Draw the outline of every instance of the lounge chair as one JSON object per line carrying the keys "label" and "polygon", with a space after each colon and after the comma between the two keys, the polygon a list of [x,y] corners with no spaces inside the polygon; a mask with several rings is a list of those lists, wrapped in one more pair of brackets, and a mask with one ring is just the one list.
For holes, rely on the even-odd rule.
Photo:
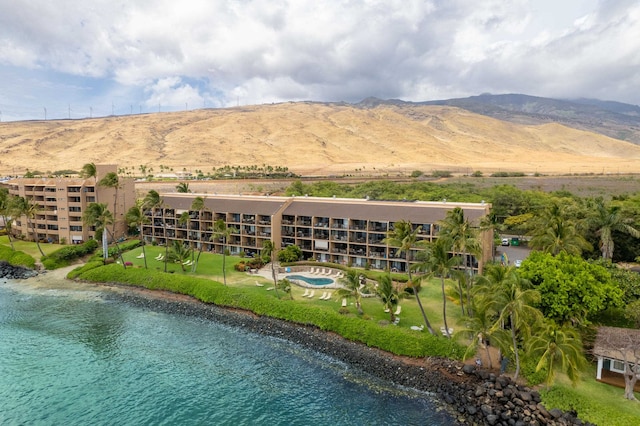
{"label": "lounge chair", "polygon": [[273,285],[272,287],[269,287],[265,290],[269,291],[274,290],[274,289]]}
{"label": "lounge chair", "polygon": [[422,331],[424,329],[424,325],[420,325],[422,326],[411,326],[410,329],[416,331]]}
{"label": "lounge chair", "polygon": [[311,273],[309,274],[316,274],[316,268],[312,267],[309,272]]}
{"label": "lounge chair", "polygon": [[396,317],[393,323],[393,325],[398,325],[400,321],[400,317]]}
{"label": "lounge chair", "polygon": [[187,260],[183,262],[182,263],[183,266],[188,266],[192,265],[192,261],[191,260]]}
{"label": "lounge chair", "polygon": [[400,305],[398,305],[396,311],[395,310],[394,315],[400,315],[402,309]]}
{"label": "lounge chair", "polygon": [[[444,326],[440,328],[440,330],[443,336],[446,336],[447,334],[447,328],[446,330]],[[453,328],[449,328],[448,330],[448,334],[451,335],[453,334],[454,330]]]}
{"label": "lounge chair", "polygon": [[309,298],[313,298],[315,294],[315,290],[312,290],[307,297]]}
{"label": "lounge chair", "polygon": [[302,297],[307,297],[309,294],[309,289],[308,288],[304,290],[306,291],[302,294]]}
{"label": "lounge chair", "polygon": [[325,300],[326,296],[327,296],[327,292],[325,291],[319,298],[319,300]]}
{"label": "lounge chair", "polygon": [[388,308],[384,308],[384,312],[387,313],[391,312],[390,311],[390,309]]}
{"label": "lounge chair", "polygon": [[339,271],[336,275],[337,278],[342,278],[344,277],[344,273],[340,271],[340,273]]}
{"label": "lounge chair", "polygon": [[328,276],[332,274],[332,270],[331,269],[327,269],[326,273],[324,274]]}
{"label": "lounge chair", "polygon": [[140,253],[136,258],[140,259],[145,257],[144,253]]}
{"label": "lounge chair", "polygon": [[163,260],[163,256],[164,257],[162,253],[159,254],[153,259],[158,260]]}
{"label": "lounge chair", "polygon": [[265,285],[261,283],[260,283],[257,281],[255,281],[255,285],[259,287],[263,287]]}
{"label": "lounge chair", "polygon": [[327,295],[324,300],[330,300],[332,297],[332,292],[327,292]]}
{"label": "lounge chair", "polygon": [[347,299],[345,298],[342,299],[342,305],[340,306],[344,307],[347,307]]}

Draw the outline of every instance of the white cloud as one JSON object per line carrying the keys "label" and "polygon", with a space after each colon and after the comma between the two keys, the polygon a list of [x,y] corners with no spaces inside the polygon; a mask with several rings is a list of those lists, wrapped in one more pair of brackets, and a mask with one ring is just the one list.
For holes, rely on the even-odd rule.
{"label": "white cloud", "polygon": [[[0,2],[0,94],[15,85],[8,70],[23,69],[47,77],[92,80],[91,100],[119,95],[137,97],[121,103],[174,104],[178,106],[193,102],[218,106],[245,103],[309,99],[321,101],[357,101],[369,96],[416,100],[472,95],[484,92],[516,92],[550,96],[586,96],[640,103],[640,97],[633,88],[637,87],[640,44],[640,6],[633,0],[545,0],[483,1],[462,0],[440,1],[363,0],[345,1],[317,0],[174,1],[170,0],[141,0],[133,2],[62,0],[54,2],[39,0],[27,2]],[[25,100],[5,96],[0,107],[4,110],[21,107]],[[56,98],[89,96],[85,91],[60,92]]]}

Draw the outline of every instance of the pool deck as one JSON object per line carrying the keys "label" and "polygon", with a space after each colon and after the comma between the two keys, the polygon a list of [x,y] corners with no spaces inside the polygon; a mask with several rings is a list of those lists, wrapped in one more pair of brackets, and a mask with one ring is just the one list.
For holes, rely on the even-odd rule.
{"label": "pool deck", "polygon": [[[324,289],[335,289],[343,287],[336,282],[340,277],[336,275],[340,271],[329,268],[319,268],[325,270],[329,269],[333,272],[329,275],[325,274],[310,273],[310,268],[306,268],[306,270],[301,270],[297,268],[288,272],[277,272],[277,279],[287,278],[289,276],[296,275],[311,278],[325,278],[333,280],[333,283],[324,285],[313,285],[300,280],[290,280],[299,287],[315,289],[321,288]],[[262,268],[255,274],[268,280],[272,280],[271,269],[271,265],[267,265]],[[277,269],[281,270],[284,268],[279,268]]]}

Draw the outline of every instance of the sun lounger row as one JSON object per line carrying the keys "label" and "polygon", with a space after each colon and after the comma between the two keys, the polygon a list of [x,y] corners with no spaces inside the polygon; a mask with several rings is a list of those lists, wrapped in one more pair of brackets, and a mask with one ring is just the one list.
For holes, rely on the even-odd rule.
{"label": "sun lounger row", "polygon": [[[302,295],[302,297],[314,298],[315,294],[315,290],[313,290],[305,289],[305,291]],[[332,296],[332,292],[329,292],[325,291],[319,298],[319,300],[330,300]]]}
{"label": "sun lounger row", "polygon": [[[310,268],[310,272],[311,274],[328,276],[333,275],[333,270],[329,268]],[[344,273],[342,271],[338,271],[336,274],[336,278],[340,278],[344,277]]]}

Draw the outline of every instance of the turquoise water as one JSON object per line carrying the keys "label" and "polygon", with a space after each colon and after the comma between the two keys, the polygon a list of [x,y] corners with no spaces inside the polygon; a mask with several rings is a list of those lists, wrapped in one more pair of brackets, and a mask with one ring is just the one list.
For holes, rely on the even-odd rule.
{"label": "turquoise water", "polygon": [[150,311],[105,299],[103,290],[38,288],[0,281],[0,424],[7,425],[441,425],[453,423],[447,414],[436,411],[435,405],[426,394],[391,387],[330,358],[282,340],[248,333],[238,328],[223,326],[207,320]]}
{"label": "turquoise water", "polygon": [[315,278],[298,275],[290,275],[286,278],[296,280],[300,280],[312,285],[319,286],[327,285],[335,283],[334,282],[334,280],[329,278]]}

